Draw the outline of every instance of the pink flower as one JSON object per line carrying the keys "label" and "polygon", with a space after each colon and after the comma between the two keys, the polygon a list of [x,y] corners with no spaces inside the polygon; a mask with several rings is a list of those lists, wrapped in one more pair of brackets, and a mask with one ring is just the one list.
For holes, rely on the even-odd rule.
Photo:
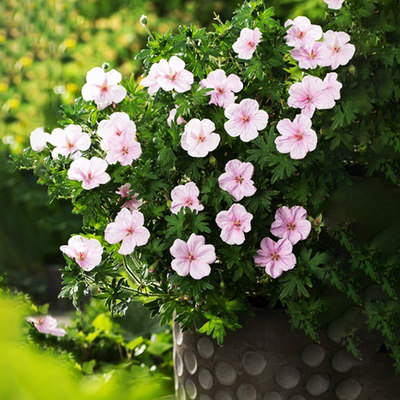
{"label": "pink flower", "polygon": [[148,241],[151,233],[143,226],[144,222],[144,218],[142,213],[136,210],[130,212],[127,208],[123,208],[117,215],[115,221],[107,225],[105,232],[105,239],[108,243],[113,244],[120,242],[122,242],[121,246],[118,252],[124,255],[131,254],[134,250],[136,246],[144,246]]}
{"label": "pink flower", "polygon": [[293,122],[286,118],[278,122],[277,129],[281,135],[276,138],[275,142],[277,149],[280,153],[290,153],[290,157],[293,159],[303,159],[309,151],[315,150],[317,143],[317,137],[315,131],[311,129],[312,123],[311,119],[305,115],[300,114],[295,117]]}
{"label": "pink flower", "polygon": [[114,164],[118,162],[123,166],[131,165],[133,161],[139,158],[142,153],[141,145],[137,141],[135,135],[131,134],[124,134],[120,136],[112,136],[107,139],[105,145],[102,141],[102,149],[107,151],[106,160],[109,164]]}
{"label": "pink flower", "polygon": [[98,240],[94,239],[89,239],[79,235],[71,237],[68,241],[68,245],[64,245],[60,247],[60,250],[70,258],[75,260],[75,261],[82,269],[86,271],[90,271],[100,264],[103,252],[103,248]]}
{"label": "pink flower", "polygon": [[105,141],[109,138],[115,136],[119,137],[125,134],[136,135],[136,126],[134,122],[130,120],[129,115],[124,112],[115,112],[109,116],[109,119],[104,120],[100,121],[97,131],[98,136],[105,140]]}
{"label": "pink flower", "polygon": [[163,58],[158,64],[158,71],[160,75],[158,79],[158,83],[163,90],[168,91],[174,90],[179,93],[182,93],[190,90],[192,83],[193,85],[194,78],[192,73],[185,69],[185,62],[178,57],[173,56],[167,61]]}
{"label": "pink flower", "polygon": [[340,91],[342,87],[343,86],[341,82],[337,81],[337,77],[338,77],[337,73],[333,72],[331,72],[326,75],[323,81],[323,87],[324,93],[328,94],[335,100],[341,99],[340,98]]}
{"label": "pink flower", "polygon": [[276,242],[269,238],[265,238],[261,241],[260,248],[257,252],[257,254],[254,258],[255,264],[264,267],[267,274],[273,278],[279,277],[283,272],[294,268],[296,264],[296,258],[292,251],[292,244],[286,239],[281,239]]}
{"label": "pink flower", "polygon": [[237,97],[233,94],[242,91],[243,85],[238,76],[234,74],[230,74],[227,78],[224,70],[218,69],[209,73],[206,79],[203,79],[200,83],[201,87],[213,89],[206,93],[211,96],[209,104],[214,104],[218,106],[226,108],[230,104],[234,103],[236,98]]}
{"label": "pink flower", "polygon": [[287,239],[293,245],[299,241],[304,240],[309,236],[311,229],[311,223],[307,219],[307,212],[302,206],[296,206],[289,208],[285,206],[276,210],[275,219],[271,226],[271,233],[275,236],[282,239]]}
{"label": "pink flower", "polygon": [[38,317],[30,317],[26,320],[30,323],[41,333],[45,334],[49,334],[55,336],[62,337],[66,335],[67,333],[64,329],[57,326],[57,320],[54,318],[50,316],[42,316]]}
{"label": "pink flower", "polygon": [[204,236],[200,235],[191,234],[187,243],[180,239],[176,239],[170,249],[170,253],[174,258],[171,265],[173,270],[177,272],[178,275],[182,276],[186,276],[190,274],[191,277],[197,280],[209,275],[211,271],[210,265],[216,261],[215,249],[213,245],[205,244],[205,240]]}
{"label": "pink flower", "polygon": [[355,45],[348,43],[350,41],[350,37],[347,33],[343,32],[335,32],[330,30],[324,33],[322,45],[323,49],[324,62],[321,64],[324,66],[330,66],[333,70],[342,65],[346,65],[353,56],[355,52]]}
{"label": "pink flower", "polygon": [[247,212],[244,206],[240,204],[233,204],[228,211],[222,211],[217,214],[216,219],[216,223],[221,229],[221,237],[223,241],[229,244],[235,244],[239,245],[243,243],[245,239],[244,233],[250,232],[251,228],[251,221],[253,217],[252,214]]}
{"label": "pink flower", "polygon": [[126,97],[126,90],[123,86],[118,85],[122,79],[121,73],[113,69],[106,73],[101,67],[96,67],[89,71],[86,76],[86,83],[82,89],[82,96],[85,101],[89,101],[94,100],[99,110],[102,110],[113,103],[119,103]]}
{"label": "pink flower", "polygon": [[214,132],[215,126],[211,120],[207,119],[200,120],[196,118],[190,120],[185,126],[184,132],[181,138],[181,145],[183,149],[187,151],[190,156],[195,157],[204,157],[210,152],[216,149],[220,141],[220,135]]}
{"label": "pink flower", "polygon": [[253,195],[257,190],[254,185],[254,183],[251,179],[253,175],[254,171],[253,165],[249,162],[242,162],[236,159],[235,159],[228,162],[225,166],[225,172],[218,179],[219,185],[222,189],[226,191],[232,195],[236,201],[240,201],[244,197],[249,197]]}
{"label": "pink flower", "polygon": [[253,30],[244,27],[241,31],[240,36],[233,45],[232,47],[235,52],[238,53],[238,57],[242,59],[247,59],[245,60],[251,59],[262,36],[262,35],[258,27]]}
{"label": "pink flower", "polygon": [[301,82],[294,83],[289,89],[288,106],[295,108],[300,108],[302,113],[310,117],[311,118],[313,116],[315,109],[329,109],[334,107],[335,103],[333,98],[323,90],[323,83],[321,79],[313,76],[305,76]]}
{"label": "pink flower", "polygon": [[82,132],[82,128],[80,126],[71,124],[63,129],[57,128],[52,131],[49,142],[56,147],[52,150],[52,157],[56,158],[60,155],[66,156],[70,155],[73,159],[81,156],[81,151],[88,150],[91,144],[91,140],[89,134]]}
{"label": "pink flower", "polygon": [[33,151],[38,152],[39,152],[43,151],[46,146],[47,142],[51,141],[50,140],[50,134],[45,132],[43,128],[44,127],[40,127],[31,132],[30,137],[30,145]]}
{"label": "pink flower", "polygon": [[245,142],[248,142],[254,139],[259,135],[258,131],[262,130],[267,126],[268,118],[268,114],[263,110],[259,110],[259,106],[257,100],[245,99],[238,104],[230,104],[225,110],[225,115],[229,120],[224,125],[225,129],[230,136],[235,137],[240,136],[241,140]]}
{"label": "pink flower", "polygon": [[68,178],[71,180],[81,181],[83,189],[88,190],[92,189],[106,183],[110,180],[110,176],[105,172],[108,166],[107,162],[101,158],[95,157],[88,159],[81,157],[72,162],[68,171]]}
{"label": "pink flower", "polygon": [[341,8],[344,1],[345,0],[324,0],[324,1],[328,6],[328,8],[336,10]]}
{"label": "pink flower", "polygon": [[143,203],[143,201],[137,197],[139,197],[138,193],[131,194],[130,183],[126,183],[125,185],[121,186],[117,192],[115,192],[121,196],[121,198],[129,198],[122,206],[122,208],[127,208],[131,211],[138,210]]}
{"label": "pink flower", "polygon": [[167,123],[170,128],[172,126],[172,122],[176,123],[178,126],[186,122],[182,116],[178,116],[177,120],[176,117],[176,115],[178,107],[179,106],[175,106],[175,108],[171,109],[171,110],[167,119]]}
{"label": "pink flower", "polygon": [[198,197],[200,193],[198,188],[195,183],[191,182],[182,185],[177,186],[172,190],[171,195],[172,200],[171,207],[171,211],[176,215],[182,207],[189,207],[191,210],[202,211],[205,207],[199,202]]}
{"label": "pink flower", "polygon": [[309,45],[318,40],[322,37],[322,29],[320,26],[311,24],[310,20],[306,17],[302,16],[298,16],[293,20],[290,19],[285,22],[285,27],[291,26],[288,30],[285,37],[287,45],[291,46],[295,48],[300,48]]}
{"label": "pink flower", "polygon": [[291,50],[290,53],[294,59],[299,62],[299,67],[305,69],[313,69],[319,66],[323,65],[324,60],[324,56],[323,47],[321,42],[315,42],[306,46]]}
{"label": "pink flower", "polygon": [[140,85],[144,87],[148,87],[148,92],[151,96],[152,95],[158,91],[160,87],[159,81],[158,80],[160,76],[159,69],[158,70],[159,64],[160,63],[156,63],[151,66],[148,76],[144,78],[140,81]]}

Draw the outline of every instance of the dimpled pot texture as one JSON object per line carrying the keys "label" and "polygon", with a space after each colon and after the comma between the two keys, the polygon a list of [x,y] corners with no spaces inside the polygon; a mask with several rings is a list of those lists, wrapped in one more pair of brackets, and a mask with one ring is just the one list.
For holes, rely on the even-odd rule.
{"label": "dimpled pot texture", "polygon": [[346,351],[340,343],[343,339],[349,326],[362,323],[361,311],[353,307],[342,317],[331,323],[326,332],[320,333],[320,344],[314,343],[299,330],[292,331],[286,316],[276,311],[255,310],[255,317],[249,317],[242,321],[242,329],[228,334],[222,347],[207,336],[181,331],[178,324],[174,324],[174,356],[176,396],[178,400],[337,400],[400,400],[400,377],[395,376],[390,360],[383,354],[375,351],[377,347],[375,339],[367,334],[362,338],[365,346],[361,348],[362,361],[356,359]]}

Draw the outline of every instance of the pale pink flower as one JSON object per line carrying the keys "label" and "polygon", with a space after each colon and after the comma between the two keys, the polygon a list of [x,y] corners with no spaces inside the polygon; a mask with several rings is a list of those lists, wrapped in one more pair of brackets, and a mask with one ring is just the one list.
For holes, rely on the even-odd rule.
{"label": "pale pink flower", "polygon": [[185,62],[178,57],[172,56],[168,61],[164,59],[160,60],[158,64],[157,70],[159,75],[157,79],[158,83],[163,90],[168,91],[174,90],[179,93],[182,93],[190,90],[192,83],[193,85],[194,78],[192,73],[185,69]]}
{"label": "pale pink flower", "polygon": [[50,140],[50,134],[46,132],[45,132],[43,127],[39,127],[32,131],[30,135],[30,145],[33,151],[38,152],[39,152],[43,151],[47,144]]}
{"label": "pale pink flower", "polygon": [[309,235],[311,231],[311,222],[307,220],[307,212],[302,206],[296,206],[289,208],[287,206],[283,206],[276,211],[275,216],[275,220],[271,226],[271,233],[278,238],[289,240],[292,245],[296,244],[299,240],[305,240]]}
{"label": "pale pink flower", "polygon": [[96,67],[89,71],[86,76],[86,83],[82,89],[82,96],[85,101],[89,101],[94,100],[99,110],[102,110],[113,103],[119,103],[126,97],[126,89],[118,84],[123,80],[121,74],[117,71],[113,69],[107,72],[105,72],[101,67]]}
{"label": "pale pink flower", "polygon": [[324,0],[324,1],[328,6],[328,8],[332,9],[337,10],[341,8],[344,1],[345,0]]}
{"label": "pale pink flower", "polygon": [[90,271],[100,264],[102,256],[103,248],[99,241],[95,239],[89,239],[79,235],[71,237],[68,241],[68,245],[64,245],[60,247],[60,250],[70,258],[75,260],[75,261],[82,269],[86,271]]}
{"label": "pale pink flower", "polygon": [[221,237],[223,241],[229,244],[234,244],[241,245],[245,240],[245,234],[251,230],[251,220],[253,219],[253,215],[246,210],[245,207],[240,204],[233,204],[228,211],[222,211],[217,214],[216,219],[216,223],[221,229]]}
{"label": "pale pink flower", "polygon": [[324,33],[322,45],[323,47],[323,54],[324,60],[321,65],[326,66],[330,66],[334,70],[341,65],[346,65],[353,56],[355,52],[355,45],[348,43],[350,41],[350,37],[347,33],[343,32],[335,32],[330,30]]}
{"label": "pale pink flower", "polygon": [[280,153],[290,153],[290,157],[293,159],[303,159],[309,151],[315,150],[317,143],[317,137],[315,131],[311,129],[312,123],[311,119],[305,115],[299,113],[292,122],[286,118],[278,122],[277,129],[281,136],[276,137],[275,142],[277,149]]}
{"label": "pale pink flower", "polygon": [[335,100],[339,100],[340,98],[340,91],[342,87],[342,83],[337,80],[338,75],[335,72],[331,72],[326,75],[323,81],[323,87],[324,93],[329,94]]}
{"label": "pale pink flower", "polygon": [[134,122],[130,120],[129,115],[124,112],[115,112],[109,116],[109,119],[104,120],[100,121],[97,131],[98,136],[105,140],[105,141],[109,138],[115,136],[121,136],[125,134],[136,135],[136,126]]}
{"label": "pale pink flower", "polygon": [[267,126],[268,120],[268,114],[263,110],[259,110],[259,106],[257,100],[245,99],[238,104],[230,104],[225,110],[225,115],[229,120],[224,125],[225,129],[230,136],[235,137],[240,136],[241,140],[245,142],[249,142],[257,137],[259,133],[258,131],[262,130]]}
{"label": "pale pink flower", "polygon": [[192,210],[201,211],[205,208],[200,202],[198,198],[200,193],[198,188],[194,182],[190,182],[183,185],[179,185],[174,188],[171,193],[171,200],[172,198],[171,209],[172,213],[177,214],[182,207],[188,207]]}
{"label": "pale pink flower", "polygon": [[57,326],[57,320],[54,318],[48,315],[49,316],[28,317],[27,322],[31,323],[40,333],[54,335],[52,336],[64,337],[67,333],[64,329]]}
{"label": "pale pink flower", "polygon": [[215,128],[215,124],[211,120],[207,119],[200,120],[196,118],[190,120],[185,126],[184,132],[181,138],[181,145],[183,149],[187,151],[190,156],[195,157],[204,157],[210,152],[216,149],[220,141],[220,135],[214,132]]}
{"label": "pale pink flower", "polygon": [[311,118],[313,116],[315,109],[329,109],[334,107],[335,103],[333,98],[323,90],[323,83],[320,78],[312,76],[305,76],[301,82],[294,83],[289,89],[288,106],[295,108],[300,108],[302,113],[310,117]]}
{"label": "pale pink flower", "polygon": [[109,175],[105,172],[108,166],[107,162],[101,158],[95,157],[88,159],[81,157],[72,162],[68,171],[68,178],[71,180],[81,181],[83,189],[88,190],[92,189],[106,183],[111,179]]}
{"label": "pale pink flower", "polygon": [[54,129],[51,134],[49,142],[56,147],[52,150],[52,157],[56,158],[60,155],[67,156],[71,155],[73,159],[81,156],[81,151],[88,150],[91,144],[91,140],[89,134],[82,132],[82,128],[78,125],[70,124],[63,129],[59,128]]}
{"label": "pale pink flower", "polygon": [[292,251],[293,248],[291,243],[286,239],[281,239],[276,242],[269,238],[265,238],[261,241],[260,248],[257,252],[257,254],[254,258],[255,264],[264,267],[267,274],[273,278],[277,278],[285,271],[293,269],[296,264],[296,258]]}
{"label": "pale pink flower", "polygon": [[219,185],[222,189],[226,191],[232,195],[236,201],[240,201],[244,197],[249,197],[253,195],[257,190],[254,185],[252,178],[254,171],[254,166],[249,162],[242,162],[236,159],[235,159],[228,162],[225,166],[225,172],[218,179]]}
{"label": "pale pink flower", "polygon": [[213,89],[206,93],[211,96],[209,104],[214,104],[218,106],[226,108],[230,104],[234,103],[236,98],[235,93],[239,92],[243,89],[243,85],[238,76],[234,74],[230,74],[227,78],[224,70],[218,69],[217,70],[210,72],[207,77],[200,82],[200,87]]}
{"label": "pale pink flower", "polygon": [[174,106],[176,107],[172,109],[171,110],[167,119],[167,123],[170,128],[172,126],[172,122],[176,123],[178,126],[186,122],[182,116],[178,116],[178,118],[176,118],[176,114],[177,112],[178,106]]}
{"label": "pale pink flower", "polygon": [[148,242],[150,235],[148,229],[143,226],[144,222],[144,215],[139,211],[135,210],[131,212],[126,208],[123,208],[117,215],[115,221],[107,225],[105,232],[105,239],[108,243],[113,244],[120,242],[122,242],[121,246],[118,252],[124,255],[131,254],[134,250],[136,246],[143,246]]}
{"label": "pale pink flower", "polygon": [[156,63],[151,66],[148,76],[144,78],[140,81],[140,85],[144,87],[148,87],[148,92],[151,96],[152,95],[158,91],[160,87],[160,85],[158,79],[160,77],[159,68],[158,70],[159,63]]}
{"label": "pale pink flower", "polygon": [[141,145],[137,141],[135,135],[127,133],[120,136],[112,136],[106,139],[106,144],[102,143],[102,149],[107,151],[106,160],[109,164],[114,164],[118,162],[123,166],[131,165],[133,161],[139,158],[142,153]]}
{"label": "pale pink flower", "polygon": [[178,275],[182,276],[186,276],[190,274],[191,277],[197,280],[209,275],[211,271],[210,265],[216,261],[215,249],[213,245],[205,244],[205,238],[201,235],[191,234],[187,242],[177,238],[170,249],[170,253],[174,258],[171,264],[172,269],[177,272]]}
{"label": "pale pink flower", "polygon": [[248,60],[252,58],[254,52],[255,52],[256,48],[259,43],[262,35],[258,27],[253,30],[244,27],[241,31],[240,36],[232,46],[233,50],[237,53],[239,58]]}
{"label": "pale pink flower", "polygon": [[285,37],[287,45],[297,48],[303,47],[311,44],[318,40],[322,37],[323,32],[320,26],[311,24],[310,20],[306,17],[302,16],[298,16],[293,20],[290,19],[285,22],[285,27],[291,26],[288,30]]}
{"label": "pale pink flower", "polygon": [[299,62],[299,67],[303,69],[313,69],[319,66],[323,65],[324,59],[324,54],[323,47],[321,42],[315,42],[306,46],[291,50],[290,53],[295,60]]}
{"label": "pale pink flower", "polygon": [[126,183],[126,184],[118,188],[120,189],[115,193],[120,194],[121,198],[128,198],[128,199],[122,206],[122,208],[127,208],[131,211],[138,210],[143,203],[142,199],[139,199],[139,194],[137,193],[131,194],[132,192],[130,183]]}

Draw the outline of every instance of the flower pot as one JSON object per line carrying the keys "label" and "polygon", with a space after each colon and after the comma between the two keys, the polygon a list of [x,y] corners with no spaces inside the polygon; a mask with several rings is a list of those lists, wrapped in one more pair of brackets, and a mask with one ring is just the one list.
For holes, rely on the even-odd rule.
{"label": "flower pot", "polygon": [[400,377],[395,376],[390,360],[383,354],[376,351],[377,341],[370,335],[362,333],[364,346],[360,348],[362,361],[356,359],[348,353],[340,343],[346,334],[346,327],[360,322],[361,315],[358,309],[350,309],[345,316],[333,322],[326,331],[320,333],[320,344],[315,343],[300,330],[291,330],[287,316],[277,311],[269,311],[256,309],[255,316],[246,318],[241,322],[243,329],[233,332],[229,332],[222,347],[207,336],[189,332],[182,332],[176,323],[174,327],[174,355],[175,387],[178,400],[307,400],[311,399],[332,400],[400,400]]}

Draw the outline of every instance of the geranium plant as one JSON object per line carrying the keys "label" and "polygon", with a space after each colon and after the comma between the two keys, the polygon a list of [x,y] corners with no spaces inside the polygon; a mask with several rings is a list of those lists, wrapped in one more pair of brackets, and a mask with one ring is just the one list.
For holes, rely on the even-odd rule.
{"label": "geranium plant", "polygon": [[[337,20],[329,16],[326,27],[315,25],[306,17],[298,17],[281,24],[261,0],[244,2],[231,21],[222,23],[217,16],[213,31],[184,26],[176,33],[150,34],[147,47],[136,56],[144,62],[144,75],[139,83],[132,77],[124,81],[118,72],[107,65],[89,71],[79,99],[70,107],[64,107],[60,126],[49,135],[36,130],[20,165],[37,168],[40,183],[48,185],[51,199],[58,197],[71,199],[74,212],[83,215],[83,230],[60,249],[65,254],[64,285],[61,296],[71,297],[76,307],[88,293],[104,300],[114,314],[123,314],[132,298],[140,298],[166,321],[174,318],[186,329],[195,327],[222,342],[227,330],[240,328],[240,314],[256,306],[286,309],[293,324],[318,341],[317,330],[353,303],[367,308],[360,293],[375,281],[395,303],[391,316],[398,312],[394,283],[399,270],[387,265],[382,275],[370,273],[371,253],[360,245],[354,250],[349,226],[329,230],[325,228],[323,218],[329,198],[340,184],[350,180],[347,167],[359,159],[359,149],[349,145],[340,130],[340,119],[352,122],[349,101],[341,105],[342,91],[347,94],[355,90],[355,65],[351,63],[356,49],[348,33],[334,27],[352,27],[350,9],[362,10],[361,1],[353,0]],[[387,346],[395,356],[399,354],[396,318],[387,318],[385,328],[377,322],[374,327],[382,332]],[[347,346],[355,351],[356,334],[356,330],[346,337]],[[360,22],[355,34],[361,40],[363,27]],[[335,9],[342,1],[326,1]],[[357,255],[359,267],[352,265]]]}

